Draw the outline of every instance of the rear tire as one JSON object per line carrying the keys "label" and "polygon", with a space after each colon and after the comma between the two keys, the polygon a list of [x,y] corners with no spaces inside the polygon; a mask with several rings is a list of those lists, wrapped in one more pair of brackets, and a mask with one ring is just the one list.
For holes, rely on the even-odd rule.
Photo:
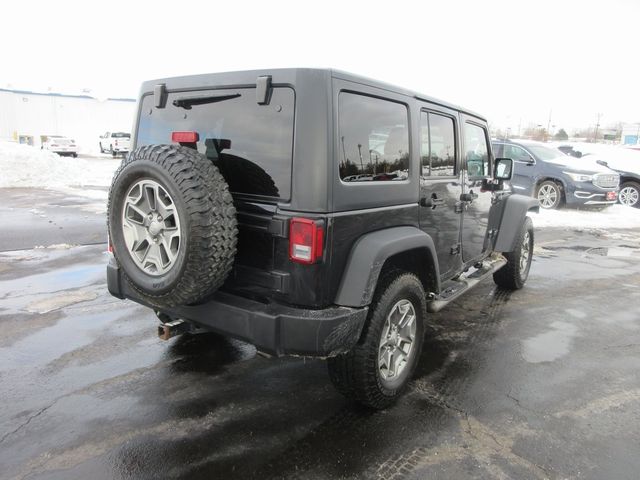
{"label": "rear tire", "polygon": [[108,214],[108,230],[115,257],[123,272],[125,281],[150,304],[165,307],[194,303],[208,296],[222,285],[233,265],[237,240],[237,225],[232,198],[226,183],[216,167],[206,158],[190,148],[172,145],[152,145],[138,148],[124,160],[114,176],[109,195]]}
{"label": "rear tire", "polygon": [[533,223],[529,217],[525,217],[518,236],[516,249],[512,252],[508,252],[503,254],[507,260],[507,264],[499,270],[493,274],[494,282],[500,287],[509,290],[514,290],[521,289],[524,285],[528,277],[532,260],[534,243],[534,234]]}
{"label": "rear tire", "polygon": [[376,409],[386,408],[397,400],[405,390],[416,368],[422,349],[426,316],[426,302],[424,290],[421,282],[415,275],[395,270],[386,276],[380,282],[369,311],[368,320],[362,339],[349,353],[328,359],[328,368],[330,379],[338,391],[348,398],[366,406]]}

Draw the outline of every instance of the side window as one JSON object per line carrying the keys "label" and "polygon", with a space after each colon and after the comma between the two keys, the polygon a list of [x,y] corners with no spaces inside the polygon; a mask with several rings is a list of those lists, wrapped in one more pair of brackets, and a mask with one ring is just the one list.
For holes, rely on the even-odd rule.
{"label": "side window", "polygon": [[464,143],[465,159],[467,171],[469,177],[483,177],[488,175],[489,170],[489,152],[486,131],[483,127],[467,123],[464,126]]}
{"label": "side window", "polygon": [[492,147],[493,153],[495,158],[498,158],[505,157],[503,148],[504,148],[503,144],[492,143]]}
{"label": "side window", "polygon": [[455,144],[455,127],[454,120],[449,117],[433,113],[421,112],[421,176],[455,176],[456,151]]}
{"label": "side window", "polygon": [[408,112],[405,105],[398,103],[357,94],[342,92],[339,97],[339,124],[340,158],[339,171],[341,179],[346,182],[382,181],[404,180],[408,178],[409,159]]}
{"label": "side window", "polygon": [[515,161],[527,162],[531,160],[531,156],[522,148],[518,146],[512,145],[504,145],[504,157],[513,159]]}

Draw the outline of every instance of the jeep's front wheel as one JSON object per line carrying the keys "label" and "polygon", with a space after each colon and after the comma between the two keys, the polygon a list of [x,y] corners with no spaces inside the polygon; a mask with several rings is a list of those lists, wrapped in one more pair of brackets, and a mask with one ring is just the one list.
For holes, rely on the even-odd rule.
{"label": "jeep's front wheel", "polygon": [[130,154],[115,173],[109,195],[108,214],[108,229],[114,255],[128,283],[150,304],[167,307],[197,302],[212,293],[222,285],[232,267],[236,250],[237,228],[234,205],[225,180],[212,162],[192,149],[173,145],[142,146]]}
{"label": "jeep's front wheel", "polygon": [[499,287],[510,290],[522,289],[528,277],[532,261],[534,245],[534,232],[532,220],[528,217],[525,217],[518,235],[516,249],[512,252],[503,253],[507,260],[507,264],[499,270],[493,274],[494,281]]}
{"label": "jeep's front wheel", "polygon": [[336,389],[347,397],[371,408],[380,409],[388,407],[403,393],[416,367],[422,349],[426,311],[426,303],[424,290],[420,281],[415,275],[408,273],[396,272],[383,279],[377,291],[370,309],[366,329],[360,342],[349,353],[328,359],[329,376]]}

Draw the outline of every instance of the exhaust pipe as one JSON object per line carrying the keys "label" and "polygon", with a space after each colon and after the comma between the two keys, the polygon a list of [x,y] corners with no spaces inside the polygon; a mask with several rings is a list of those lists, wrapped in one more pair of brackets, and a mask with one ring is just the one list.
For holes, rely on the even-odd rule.
{"label": "exhaust pipe", "polygon": [[[181,319],[176,320],[162,323],[158,326],[158,335],[160,339],[164,340],[168,340],[173,337],[191,331],[191,325],[187,322]],[[164,320],[159,316],[160,320]]]}

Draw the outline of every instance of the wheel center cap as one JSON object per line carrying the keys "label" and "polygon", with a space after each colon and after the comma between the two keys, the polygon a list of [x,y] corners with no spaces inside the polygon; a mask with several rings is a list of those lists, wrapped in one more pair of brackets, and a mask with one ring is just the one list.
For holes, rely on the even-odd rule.
{"label": "wheel center cap", "polygon": [[153,221],[149,224],[148,230],[149,228],[149,233],[154,236],[158,235],[163,229],[163,225],[161,222]]}

